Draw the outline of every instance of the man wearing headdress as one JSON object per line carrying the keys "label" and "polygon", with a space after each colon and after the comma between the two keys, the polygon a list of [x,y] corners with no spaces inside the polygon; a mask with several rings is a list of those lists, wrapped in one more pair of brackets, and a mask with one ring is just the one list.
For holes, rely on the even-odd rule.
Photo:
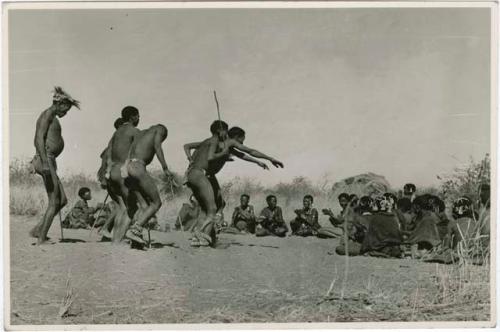
{"label": "man wearing headdress", "polygon": [[34,172],[42,176],[48,197],[48,202],[47,209],[41,221],[30,231],[30,235],[38,239],[36,244],[40,245],[48,242],[47,234],[55,216],[67,203],[67,199],[61,182],[57,174],[57,166],[56,159],[62,152],[64,148],[64,141],[62,135],[60,123],[58,119],[64,117],[70,109],[74,106],[79,109],[80,102],[74,99],[60,87],[55,87],[54,92],[52,105],[41,114],[36,123],[36,130],[34,142],[36,154],[31,163]]}

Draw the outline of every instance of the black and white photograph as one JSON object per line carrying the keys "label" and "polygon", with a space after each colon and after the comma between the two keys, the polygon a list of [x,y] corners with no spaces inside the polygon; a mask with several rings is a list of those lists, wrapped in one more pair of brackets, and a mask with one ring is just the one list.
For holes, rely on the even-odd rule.
{"label": "black and white photograph", "polygon": [[496,323],[496,202],[498,26],[496,2],[195,2],[61,2],[3,3],[3,20],[4,318],[6,330],[232,328],[303,327],[493,327]]}

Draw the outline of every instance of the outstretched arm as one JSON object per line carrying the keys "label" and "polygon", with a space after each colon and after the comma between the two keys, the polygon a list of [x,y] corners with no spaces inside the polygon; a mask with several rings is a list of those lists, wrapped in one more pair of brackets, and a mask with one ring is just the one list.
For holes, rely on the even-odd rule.
{"label": "outstretched arm", "polygon": [[247,155],[246,154],[241,152],[233,149],[230,153],[240,159],[253,163],[254,163],[266,170],[269,170],[268,166],[264,163]]}
{"label": "outstretched arm", "polygon": [[284,167],[283,163],[272,157],[268,156],[261,152],[252,148],[250,148],[238,142],[233,140],[231,143],[232,147],[233,147],[243,152],[247,153],[256,158],[266,159],[267,160],[271,162],[275,167],[282,168]]}
{"label": "outstretched arm", "polygon": [[191,150],[199,148],[201,146],[202,142],[192,142],[194,143],[189,143],[184,145],[184,151],[189,161],[190,162],[194,161],[192,159]]}
{"label": "outstretched arm", "polygon": [[47,154],[45,146],[45,142],[47,135],[49,127],[55,116],[56,115],[48,111],[45,111],[40,117],[37,122],[36,126],[35,141],[35,146],[37,154],[40,156],[44,170],[49,170]]}

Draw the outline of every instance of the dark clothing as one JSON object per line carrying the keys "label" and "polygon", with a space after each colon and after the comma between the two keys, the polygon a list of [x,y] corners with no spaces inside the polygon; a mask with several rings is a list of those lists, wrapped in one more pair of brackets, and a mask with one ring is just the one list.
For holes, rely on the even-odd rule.
{"label": "dark clothing", "polygon": [[[352,220],[348,220],[348,224],[346,226],[348,235],[347,250],[349,256],[356,256],[361,254],[361,250],[362,244],[369,226],[372,214],[368,214],[360,215],[354,214]],[[336,253],[340,255],[345,255],[346,250],[345,245],[345,238],[343,235],[339,238],[341,239],[339,244],[336,248]]]}
{"label": "dark clothing", "polygon": [[441,240],[443,240],[446,236],[448,233],[449,228],[449,224],[450,222],[445,213],[444,213],[437,214],[437,215],[440,221],[439,222],[437,225],[438,233]]}
{"label": "dark clothing", "polygon": [[375,252],[382,253],[382,256],[394,256],[398,257],[401,253],[399,247],[402,242],[402,236],[400,230],[399,221],[396,215],[392,213],[380,212],[369,216],[369,222],[368,229],[363,241],[361,249],[361,253],[366,253]]}
{"label": "dark clothing", "polygon": [[233,213],[232,218],[232,226],[237,228],[240,231],[246,232],[255,233],[255,229],[256,219],[253,206],[249,205],[244,209],[240,206],[236,207]]}
{"label": "dark clothing", "polygon": [[438,245],[441,241],[437,227],[440,221],[439,217],[433,212],[424,210],[415,218],[415,226],[414,230],[410,233],[409,237],[406,242],[410,244],[418,244],[420,248],[425,249],[429,249],[433,247]]}
{"label": "dark clothing", "polygon": [[303,236],[307,236],[316,235],[318,231],[321,227],[318,222],[318,213],[316,209],[313,208],[306,211],[305,209],[296,210],[297,216],[294,220],[290,222],[291,229],[293,235]]}
{"label": "dark clothing", "polygon": [[259,226],[257,226],[255,232],[256,236],[276,235],[281,237],[285,236],[288,231],[288,228],[285,222],[284,222],[281,208],[278,206],[272,211],[268,206],[261,211],[258,222]]}

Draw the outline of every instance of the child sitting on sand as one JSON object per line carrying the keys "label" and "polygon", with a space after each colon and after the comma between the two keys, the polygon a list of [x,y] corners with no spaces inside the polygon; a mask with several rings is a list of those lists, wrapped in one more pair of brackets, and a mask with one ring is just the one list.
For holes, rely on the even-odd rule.
{"label": "child sitting on sand", "polygon": [[63,227],[67,228],[78,229],[78,228],[89,229],[93,224],[95,220],[94,214],[103,207],[101,202],[95,207],[88,207],[88,201],[92,199],[91,195],[91,191],[88,187],[83,187],[78,190],[78,195],[81,199],[77,201],[71,210],[66,216],[65,220],[63,222]]}

